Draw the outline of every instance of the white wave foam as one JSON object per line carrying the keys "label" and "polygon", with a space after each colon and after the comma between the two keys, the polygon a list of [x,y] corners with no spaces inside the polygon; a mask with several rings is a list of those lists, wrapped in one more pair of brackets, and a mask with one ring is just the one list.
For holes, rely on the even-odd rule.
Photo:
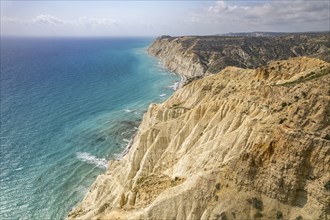
{"label": "white wave foam", "polygon": [[123,110],[128,113],[132,112],[134,110],[127,109]]}
{"label": "white wave foam", "polygon": [[116,160],[121,160],[122,158],[122,154],[115,154],[113,155],[115,159]]}
{"label": "white wave foam", "polygon": [[89,190],[89,188],[87,187],[79,186],[74,190],[76,191],[80,194],[82,195],[86,195]]}
{"label": "white wave foam", "polygon": [[161,97],[166,96],[165,92],[164,94],[158,95]]}
{"label": "white wave foam", "polygon": [[86,152],[77,152],[76,155],[79,160],[80,158],[80,160],[96,166],[103,169],[107,169],[108,163],[108,161],[106,159],[102,158],[98,158]]}
{"label": "white wave foam", "polygon": [[124,141],[128,143],[129,142],[131,141],[127,139],[121,139]]}
{"label": "white wave foam", "polygon": [[175,82],[174,84],[169,86],[169,88],[173,89],[174,91],[178,89],[180,85],[180,82]]}

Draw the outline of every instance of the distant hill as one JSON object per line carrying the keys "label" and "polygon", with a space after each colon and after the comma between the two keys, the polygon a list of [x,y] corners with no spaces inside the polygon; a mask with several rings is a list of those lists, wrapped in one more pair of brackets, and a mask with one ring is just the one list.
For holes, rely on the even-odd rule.
{"label": "distant hill", "polygon": [[321,34],[321,35],[329,33],[330,32],[261,32],[255,31],[257,32],[244,32],[234,33],[230,32],[230,33],[215,35],[218,36],[231,36],[250,37],[276,37],[283,36],[294,35],[299,36],[297,35],[303,36],[301,35],[311,36],[316,35],[316,36]]}
{"label": "distant hill", "polygon": [[265,64],[270,61],[287,59],[291,57],[295,57],[306,56],[321,59],[330,62],[330,51],[329,32],[291,33],[256,32],[251,33],[238,33],[219,36],[214,35],[210,36],[184,36],[180,37],[162,36],[156,39],[151,45],[148,50],[150,54],[159,58],[167,68],[187,78],[191,78],[203,76],[209,74],[217,73],[228,66],[233,66],[245,68],[255,68]]}

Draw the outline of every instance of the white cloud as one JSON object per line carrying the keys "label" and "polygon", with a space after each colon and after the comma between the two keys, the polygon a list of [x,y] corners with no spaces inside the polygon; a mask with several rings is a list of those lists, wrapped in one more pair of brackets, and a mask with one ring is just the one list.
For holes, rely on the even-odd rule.
{"label": "white cloud", "polygon": [[81,17],[77,19],[71,20],[63,20],[54,16],[47,14],[42,14],[35,17],[35,18],[24,20],[20,18],[16,18],[4,16],[0,18],[2,23],[13,24],[21,24],[32,25],[41,24],[50,26],[54,26],[83,27],[102,27],[117,26],[118,22],[109,19],[101,18],[85,17]]}
{"label": "white cloud", "polygon": [[210,12],[215,13],[217,14],[220,13],[230,12],[236,9],[237,7],[236,5],[232,6],[228,5],[225,1],[218,1],[213,5],[208,8],[209,13]]}
{"label": "white cloud", "polygon": [[313,2],[309,1],[293,1],[291,2],[287,1],[281,2],[277,1],[270,4],[254,7],[247,9],[242,14],[253,23],[276,24],[296,23],[300,23],[304,22],[306,23],[311,22],[315,22],[329,19],[328,2],[326,1],[317,1]]}
{"label": "white cloud", "polygon": [[196,25],[208,24],[220,27],[226,27],[231,31],[234,27],[242,29],[237,31],[242,31],[248,27],[256,29],[257,28],[265,29],[267,27],[276,31],[276,26],[286,30],[299,31],[297,27],[299,26],[299,29],[313,30],[316,28],[325,30],[329,29],[329,1],[266,1],[254,2],[254,4],[249,4],[245,2],[223,1],[218,1],[201,10],[190,13],[188,18],[185,19],[186,22]]}
{"label": "white cloud", "polygon": [[87,33],[92,36],[118,34],[118,22],[110,19],[93,17],[80,17],[75,19],[67,20],[59,18],[49,14],[41,14],[33,18],[27,19],[11,17],[3,16],[1,18],[1,34],[8,35],[18,35],[22,34],[27,35],[42,35],[59,36],[63,35],[74,36],[79,35],[82,33]]}
{"label": "white cloud", "polygon": [[281,1],[261,2],[258,4],[251,6],[245,6],[233,5],[234,2],[217,1],[207,9],[208,13],[203,15],[211,19],[218,19],[234,17],[239,17],[239,19],[245,23],[258,24],[283,24],[287,23],[308,22],[320,21],[329,19],[329,1]]}
{"label": "white cloud", "polygon": [[41,24],[59,25],[64,25],[65,23],[64,21],[60,20],[60,19],[48,14],[43,14],[45,15],[41,14],[43,15],[39,15],[31,21],[32,23]]}
{"label": "white cloud", "polygon": [[1,18],[1,23],[9,23],[18,24],[22,24],[27,23],[27,22],[21,19],[15,17],[11,17],[3,16]]}
{"label": "white cloud", "polygon": [[119,23],[113,20],[102,18],[83,17],[80,17],[80,18],[74,21],[72,21],[72,24],[75,24],[79,26],[95,27],[100,26],[106,27],[113,26],[117,26],[118,24]]}
{"label": "white cloud", "polygon": [[[93,15],[93,10],[88,9],[86,13],[77,8],[77,11],[68,11],[67,13],[57,12],[51,13],[52,10],[46,10],[49,14],[41,14],[30,18],[9,16],[10,13],[5,14],[9,17],[1,16],[1,34],[14,35],[52,35],[78,36],[82,35],[86,36],[131,35],[160,35],[164,34],[177,35],[199,35],[218,34],[232,32],[265,31],[293,31],[320,31],[329,30],[329,0],[319,1],[296,1],[265,0],[251,1],[227,1],[213,1],[199,2],[189,9],[183,6],[178,5],[179,10],[176,10],[174,1],[170,8],[167,4],[160,3],[162,7],[158,7],[148,13],[144,13],[149,7],[132,8],[128,7],[130,13],[123,13],[126,11],[121,7],[117,10],[105,10],[101,13],[99,7]],[[78,17],[82,15],[90,15],[83,17]],[[27,13],[21,13],[27,16]]]}
{"label": "white cloud", "polygon": [[215,4],[209,7],[208,10],[210,12],[214,13],[218,14],[216,13],[221,13],[226,11],[228,10],[228,6],[226,2],[222,1],[218,1],[216,2],[215,3]]}

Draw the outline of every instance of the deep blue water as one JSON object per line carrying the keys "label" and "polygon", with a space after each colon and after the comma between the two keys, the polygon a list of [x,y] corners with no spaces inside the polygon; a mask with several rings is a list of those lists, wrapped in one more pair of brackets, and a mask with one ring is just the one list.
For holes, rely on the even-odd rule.
{"label": "deep blue water", "polygon": [[135,132],[144,113],[151,102],[161,102],[174,92],[168,87],[180,79],[161,67],[155,59],[148,56],[145,50],[152,39],[143,38],[73,39],[1,38],[1,114],[0,209],[0,219],[63,219],[70,209],[82,199],[97,175],[105,171],[108,160],[113,159],[124,149],[131,135]]}

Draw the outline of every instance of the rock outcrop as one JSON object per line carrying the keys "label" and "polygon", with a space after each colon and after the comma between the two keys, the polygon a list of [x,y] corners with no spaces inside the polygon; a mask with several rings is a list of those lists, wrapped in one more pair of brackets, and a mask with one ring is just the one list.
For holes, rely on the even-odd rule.
{"label": "rock outcrop", "polygon": [[265,64],[270,61],[287,59],[292,57],[306,56],[323,59],[330,63],[330,54],[329,33],[315,33],[313,34],[290,34],[278,36],[261,37],[239,36],[217,36],[177,37],[163,36],[156,39],[148,49],[149,54],[157,57],[169,69],[187,78],[194,78],[218,72],[228,66],[235,66],[245,68],[255,68]]}
{"label": "rock outcrop", "polygon": [[243,69],[235,67],[227,67],[219,73],[193,81],[178,90],[163,104],[152,104],[145,115],[128,153],[122,160],[110,162],[107,172],[99,176],[82,202],[69,214],[68,219],[328,219],[330,212],[329,204],[330,200],[330,67],[329,63],[316,59],[303,57],[269,63],[256,69]]}

